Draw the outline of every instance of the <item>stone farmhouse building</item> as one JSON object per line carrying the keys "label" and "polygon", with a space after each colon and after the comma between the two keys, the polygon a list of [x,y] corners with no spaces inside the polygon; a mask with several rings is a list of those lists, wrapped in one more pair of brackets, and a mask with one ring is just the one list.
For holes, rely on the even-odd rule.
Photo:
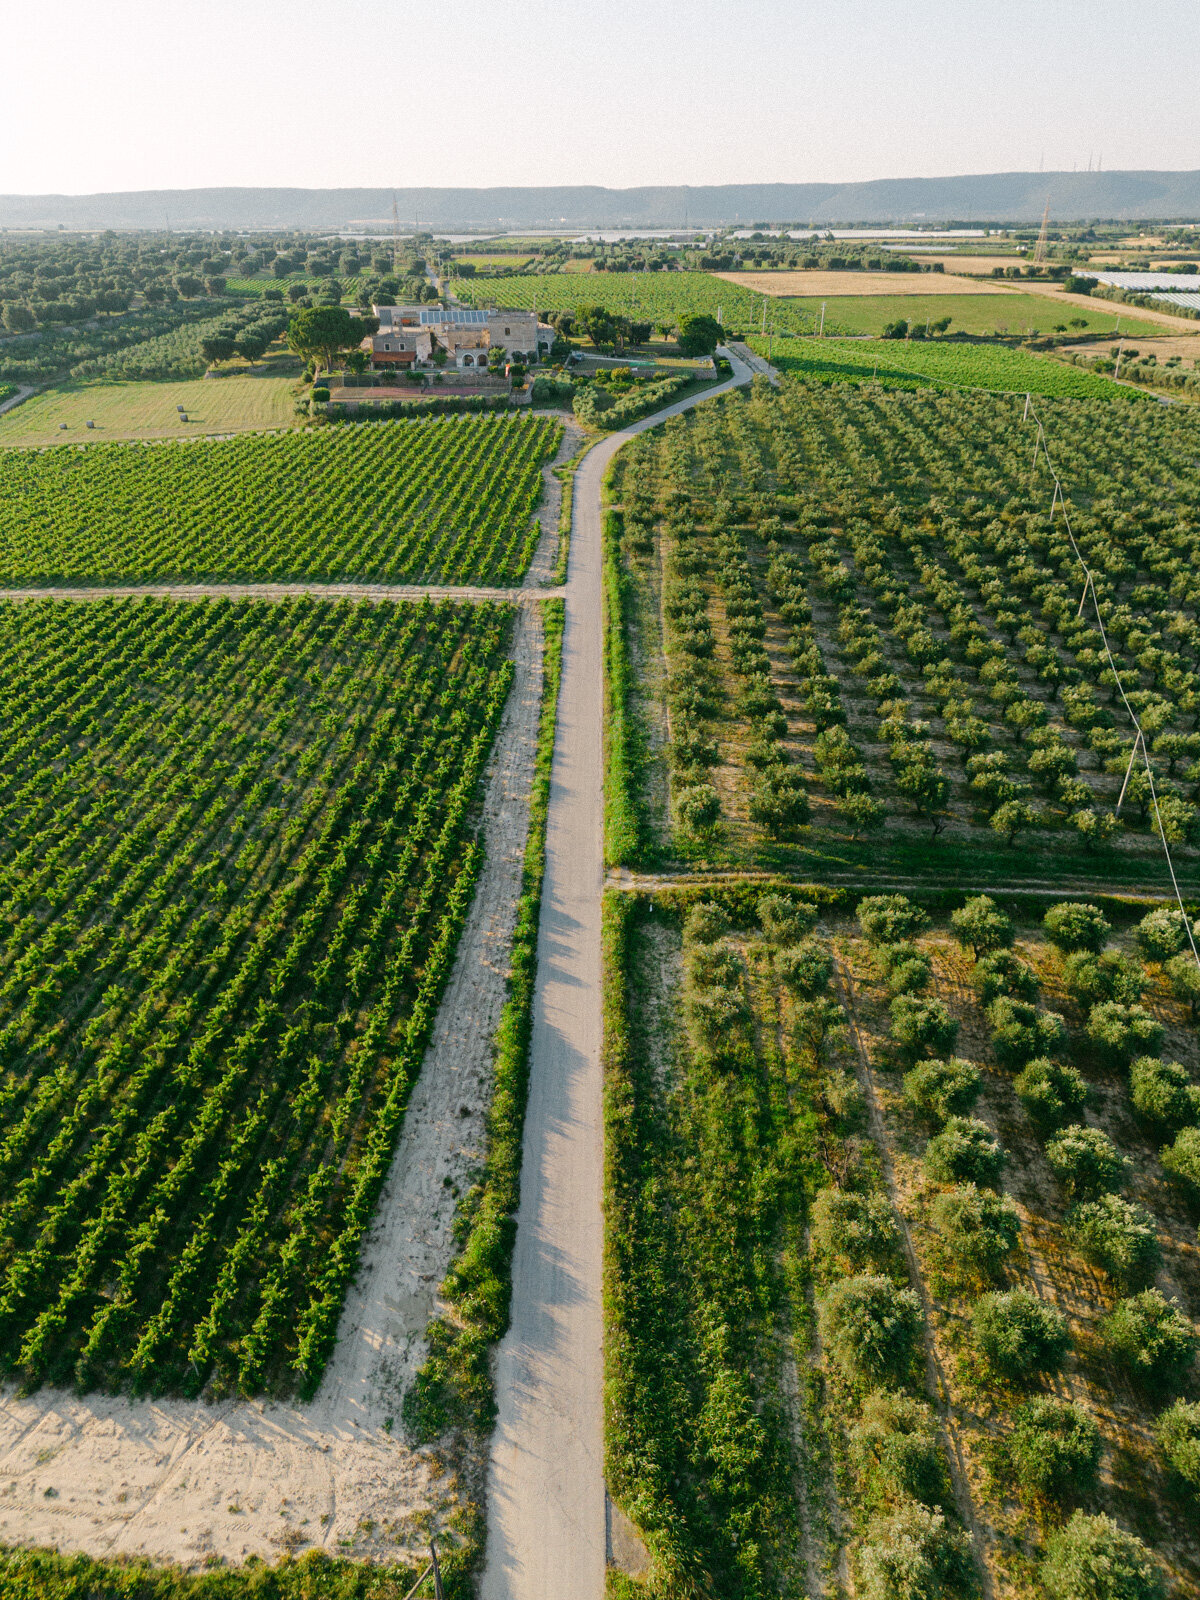
{"label": "stone farmhouse building", "polygon": [[490,351],[501,348],[509,360],[536,361],[543,350],[548,350],[555,337],[553,328],[539,323],[535,312],[522,310],[476,309],[435,305],[373,306],[372,311],[380,323],[379,331],[363,340],[362,348],[368,352],[373,370],[421,368],[434,364],[435,351],[445,352],[445,365],[461,369],[487,369]]}

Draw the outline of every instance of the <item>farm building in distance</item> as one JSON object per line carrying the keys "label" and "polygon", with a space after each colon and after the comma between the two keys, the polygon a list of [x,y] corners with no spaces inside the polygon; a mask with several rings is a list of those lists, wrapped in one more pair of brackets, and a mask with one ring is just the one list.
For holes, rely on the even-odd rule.
{"label": "farm building in distance", "polygon": [[379,331],[362,342],[375,370],[433,365],[438,351],[445,355],[447,364],[462,369],[487,368],[491,350],[501,349],[509,359],[531,362],[554,343],[554,329],[539,323],[535,312],[523,310],[483,310],[435,305],[373,306],[372,311],[379,320]]}

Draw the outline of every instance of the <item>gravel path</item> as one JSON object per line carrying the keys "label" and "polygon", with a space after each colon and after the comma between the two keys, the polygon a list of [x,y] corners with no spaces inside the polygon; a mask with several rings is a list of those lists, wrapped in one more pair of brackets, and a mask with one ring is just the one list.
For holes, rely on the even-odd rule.
{"label": "gravel path", "polygon": [[731,382],[679,403],[603,440],[588,453],[576,474],[556,746],[552,776],[518,1230],[514,1261],[512,1325],[500,1348],[497,1373],[498,1419],[489,1474],[488,1547],[482,1600],[602,1600],[606,1557],[602,1405],[602,1231],[601,898],[603,889],[601,484],[611,458],[633,435],[751,379],[750,368],[732,356],[735,375]]}

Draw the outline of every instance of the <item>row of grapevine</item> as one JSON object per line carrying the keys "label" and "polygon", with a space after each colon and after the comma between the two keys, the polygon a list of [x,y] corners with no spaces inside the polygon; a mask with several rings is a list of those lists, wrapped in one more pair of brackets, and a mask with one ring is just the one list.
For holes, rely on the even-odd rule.
{"label": "row of grapevine", "polygon": [[230,439],[7,451],[0,454],[0,584],[213,580],[435,581],[503,584],[518,582],[532,552],[543,461],[556,449],[560,425],[545,418],[501,417],[377,423],[305,433],[246,435]]}
{"label": "row of grapevine", "polygon": [[319,1380],[453,954],[480,860],[470,818],[513,671],[506,651],[512,608],[333,604],[305,600],[284,604],[100,602],[81,608],[35,603],[0,610],[0,681],[10,733],[0,786],[0,1060],[0,1168],[8,1180],[0,1214],[0,1363],[31,1378],[161,1388],[312,1388]]}

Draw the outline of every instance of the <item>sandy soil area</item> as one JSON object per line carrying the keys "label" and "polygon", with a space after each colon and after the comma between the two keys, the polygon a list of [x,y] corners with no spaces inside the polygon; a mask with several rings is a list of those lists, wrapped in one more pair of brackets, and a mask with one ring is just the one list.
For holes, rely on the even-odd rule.
{"label": "sandy soil area", "polygon": [[253,1553],[269,1560],[311,1546],[382,1560],[399,1559],[455,1508],[455,1487],[430,1455],[405,1446],[399,1421],[401,1395],[424,1356],[423,1336],[452,1252],[453,1187],[464,1188],[481,1159],[492,1037],[503,1001],[516,898],[519,892],[541,689],[540,615],[535,607],[523,607],[515,634],[516,677],[492,761],[483,820],[488,855],[420,1079],[413,1092],[395,1161],[340,1326],[338,1346],[324,1382],[311,1404],[149,1401],[41,1389],[28,1397],[0,1393],[0,1541],[49,1544],[99,1555],[133,1552],[196,1567],[215,1557],[235,1564]]}
{"label": "sandy soil area", "polygon": [[978,294],[1003,294],[1010,291],[1005,285],[957,276],[951,273],[904,273],[802,270],[787,272],[723,272],[712,275],[756,293],[779,297],[814,296],[892,296]]}

